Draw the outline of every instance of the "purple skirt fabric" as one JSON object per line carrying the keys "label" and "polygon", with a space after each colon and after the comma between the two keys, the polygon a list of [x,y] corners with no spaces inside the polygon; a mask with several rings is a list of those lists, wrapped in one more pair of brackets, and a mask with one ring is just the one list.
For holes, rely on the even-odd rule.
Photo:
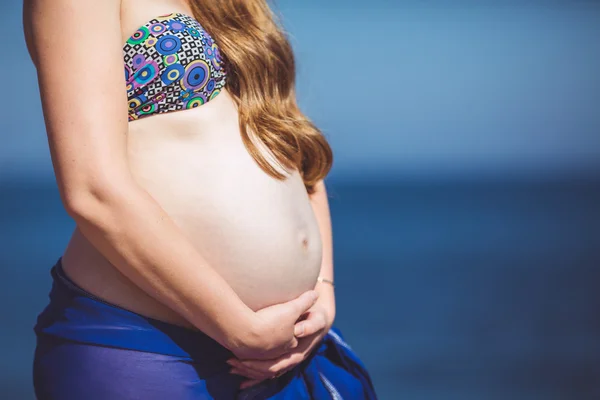
{"label": "purple skirt fabric", "polygon": [[339,330],[333,327],[305,361],[280,377],[243,390],[238,389],[243,377],[229,373],[230,367],[225,361],[234,354],[204,333],[139,315],[98,298],[79,287],[63,273],[60,257],[51,271],[53,281],[49,303],[38,317],[34,330],[37,338],[33,368],[33,378],[36,397],[41,400],[114,400],[213,399],[217,400],[282,399],[377,399],[372,382],[364,365],[344,340]]}

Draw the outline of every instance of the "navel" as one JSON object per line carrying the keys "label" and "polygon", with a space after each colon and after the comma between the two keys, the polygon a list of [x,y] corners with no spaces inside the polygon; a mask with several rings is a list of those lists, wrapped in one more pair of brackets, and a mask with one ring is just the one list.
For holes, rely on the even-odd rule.
{"label": "navel", "polygon": [[305,250],[309,249],[308,248],[308,244],[309,244],[307,237],[303,238],[302,243],[302,248]]}

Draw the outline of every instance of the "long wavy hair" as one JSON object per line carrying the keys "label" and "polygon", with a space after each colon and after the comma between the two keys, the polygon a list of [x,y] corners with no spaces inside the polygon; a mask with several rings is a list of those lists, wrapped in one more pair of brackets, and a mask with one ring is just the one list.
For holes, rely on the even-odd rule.
{"label": "long wavy hair", "polygon": [[300,110],[296,101],[295,84],[295,62],[292,48],[277,18],[265,0],[189,0],[189,4],[196,18],[211,35],[219,46],[227,73],[227,87],[238,107],[240,128],[243,142],[251,155],[265,172],[277,179],[283,180],[286,176],[268,161],[260,148],[263,144],[276,159],[279,164],[289,169],[297,168],[301,175],[308,193],[314,193],[314,185],[328,174],[332,166],[333,158],[332,150],[323,134]]}

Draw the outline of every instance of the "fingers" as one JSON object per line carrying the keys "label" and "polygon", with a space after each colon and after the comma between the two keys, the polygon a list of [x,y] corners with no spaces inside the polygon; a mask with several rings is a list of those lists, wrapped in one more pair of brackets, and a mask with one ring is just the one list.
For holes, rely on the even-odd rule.
{"label": "fingers", "polygon": [[314,305],[318,298],[319,294],[313,290],[309,290],[301,295],[295,299],[289,302],[298,317],[307,311],[311,307]]}
{"label": "fingers", "polygon": [[324,314],[320,312],[310,312],[308,318],[295,324],[294,331],[294,335],[299,338],[312,335],[318,332],[323,329],[327,326],[327,321]]}
{"label": "fingers", "polygon": [[240,389],[244,389],[255,385],[263,381],[257,380],[246,380],[248,381],[244,381],[241,385],[240,383]]}
{"label": "fingers", "polygon": [[237,370],[247,372],[249,377],[256,379],[269,379],[277,375],[281,375],[304,360],[304,355],[301,353],[292,353],[274,360],[243,360],[231,359],[226,362],[231,365]]}
{"label": "fingers", "polygon": [[247,367],[242,365],[238,365],[234,366],[230,363],[233,367],[229,372],[233,374],[239,375],[248,378],[258,380],[262,380],[270,378],[268,377],[270,376],[265,376],[265,374],[258,372]]}
{"label": "fingers", "polygon": [[299,343],[297,338],[295,337],[293,337],[286,347],[287,347],[287,350],[292,350],[296,348],[297,348]]}
{"label": "fingers", "polygon": [[270,360],[276,359],[296,350],[300,344],[296,337],[292,336],[292,338],[282,345],[281,345],[276,348],[271,349],[267,351],[262,351],[251,354],[245,355],[239,358],[242,359]]}

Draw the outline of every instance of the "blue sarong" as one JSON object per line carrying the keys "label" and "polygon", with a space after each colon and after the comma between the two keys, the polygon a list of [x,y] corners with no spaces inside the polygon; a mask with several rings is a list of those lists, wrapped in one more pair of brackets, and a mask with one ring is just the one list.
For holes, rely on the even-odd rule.
{"label": "blue sarong", "polygon": [[146,317],[102,300],[79,287],[65,275],[59,258],[51,271],[53,281],[49,303],[39,315],[34,329],[37,339],[33,368],[33,379],[36,396],[40,400],[160,400],[175,399],[179,400],[322,399],[377,399],[372,382],[364,365],[344,340],[339,330],[333,327],[322,341],[304,361],[280,377],[268,380],[249,388],[240,390],[238,385],[247,378],[228,372],[231,368],[225,361],[234,356],[230,351],[202,332]]}

